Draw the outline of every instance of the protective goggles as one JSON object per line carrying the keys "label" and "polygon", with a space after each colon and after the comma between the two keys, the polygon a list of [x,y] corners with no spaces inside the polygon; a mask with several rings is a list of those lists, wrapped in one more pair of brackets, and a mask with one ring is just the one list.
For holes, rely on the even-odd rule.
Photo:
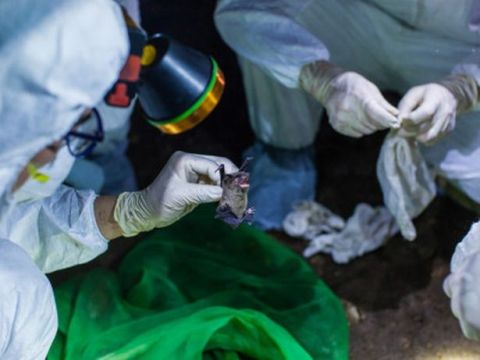
{"label": "protective goggles", "polygon": [[104,141],[104,131],[101,117],[97,109],[93,108],[90,114],[86,118],[81,120],[78,125],[74,127],[74,129],[68,132],[64,139],[67,147],[71,155],[75,157],[83,157],[91,154],[98,142]]}

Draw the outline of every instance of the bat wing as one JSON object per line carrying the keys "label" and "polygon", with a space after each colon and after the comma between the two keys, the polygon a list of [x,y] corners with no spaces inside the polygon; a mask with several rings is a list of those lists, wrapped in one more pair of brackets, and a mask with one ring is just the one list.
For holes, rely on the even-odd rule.
{"label": "bat wing", "polygon": [[230,206],[227,205],[217,206],[215,218],[222,220],[233,228],[235,228],[239,226],[243,219],[244,218],[238,218],[231,210]]}
{"label": "bat wing", "polygon": [[239,218],[231,210],[230,206],[226,205],[217,206],[215,218],[222,220],[233,228],[236,228],[243,222],[250,224],[252,223],[255,211],[253,208],[248,208],[245,212],[243,216]]}

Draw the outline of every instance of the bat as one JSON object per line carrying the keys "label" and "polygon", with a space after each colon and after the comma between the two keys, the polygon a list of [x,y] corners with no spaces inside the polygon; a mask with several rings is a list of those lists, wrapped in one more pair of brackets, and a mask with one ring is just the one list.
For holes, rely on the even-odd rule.
{"label": "bat", "polygon": [[245,171],[246,167],[252,158],[247,158],[237,172],[226,174],[225,169],[223,164],[216,170],[220,172],[221,184],[223,191],[221,199],[217,208],[215,218],[222,220],[233,228],[235,228],[243,222],[247,222],[249,225],[253,221],[254,209],[248,207],[249,173]]}

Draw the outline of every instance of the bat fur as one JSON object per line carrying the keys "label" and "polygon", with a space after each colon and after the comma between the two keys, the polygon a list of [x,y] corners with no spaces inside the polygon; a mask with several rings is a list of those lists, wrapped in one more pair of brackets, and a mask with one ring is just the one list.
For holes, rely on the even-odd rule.
{"label": "bat fur", "polygon": [[251,158],[247,158],[240,168],[238,172],[227,174],[226,175],[223,163],[217,170],[220,171],[221,183],[223,190],[222,197],[217,208],[216,215],[215,217],[222,220],[234,228],[244,221],[250,224],[253,221],[254,209],[248,207],[249,173],[245,171],[247,165]]}

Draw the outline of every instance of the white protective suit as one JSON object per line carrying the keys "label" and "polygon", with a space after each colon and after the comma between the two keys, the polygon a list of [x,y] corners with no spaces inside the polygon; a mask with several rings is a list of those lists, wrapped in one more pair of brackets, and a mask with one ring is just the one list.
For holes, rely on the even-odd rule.
{"label": "white protective suit", "polygon": [[128,54],[128,37],[121,9],[112,0],[2,0],[0,6],[0,101],[0,240],[0,359],[41,359],[45,357],[56,330],[56,311],[51,285],[42,273],[70,266],[87,261],[106,250],[107,242],[97,227],[93,210],[95,195],[93,191],[78,191],[63,187],[44,200],[15,204],[11,190],[19,173],[35,154],[49,144],[62,138],[85,110],[96,105],[116,80]]}
{"label": "white protective suit", "polygon": [[465,336],[473,340],[480,340],[480,240],[480,222],[473,224],[470,230],[463,240],[457,245],[453,256],[451,260],[450,273],[444,282],[444,289],[446,293],[451,299],[451,308],[453,313],[459,320],[463,332]]}
{"label": "white protective suit", "polygon": [[[318,60],[326,60],[345,69],[359,73],[383,90],[392,90],[402,94],[414,86],[438,81],[453,73],[463,73],[473,76],[480,85],[480,37],[478,33],[480,21],[480,3],[476,0],[291,0],[219,0],[215,15],[216,25],[223,38],[238,54],[245,87],[251,124],[257,136],[262,142],[281,148],[298,149],[312,144],[319,126],[321,106],[299,87],[299,75],[303,66]],[[480,112],[474,111],[458,115],[455,129],[435,145],[421,148],[423,156],[436,172],[454,183],[475,201],[480,201]],[[416,191],[423,191],[424,200],[418,209],[428,203],[432,194],[429,181],[424,181]],[[416,211],[407,206],[401,213],[404,217],[407,230],[409,226],[407,217],[416,216]],[[462,303],[462,292],[453,289],[452,303]],[[466,313],[458,312],[462,323],[469,322]],[[392,194],[391,199],[402,199],[403,194]],[[400,145],[392,142],[385,145],[393,148]],[[420,158],[418,168],[423,169]],[[409,232],[414,238],[414,229]],[[401,186],[395,190],[402,192]]]}
{"label": "white protective suit", "polygon": [[[215,13],[216,24],[223,38],[239,55],[247,97],[251,124],[258,138],[265,143],[282,148],[297,149],[312,144],[319,126],[321,106],[300,88],[298,83],[300,71],[304,65],[319,60],[328,60],[337,65],[362,75],[382,89],[393,90],[402,94],[413,86],[439,80],[454,72],[465,72],[480,80],[479,60],[480,56],[480,38],[470,25],[474,0],[440,0],[436,1],[414,0],[272,0],[268,1],[220,0]],[[476,160],[480,154],[480,117],[476,111],[459,115],[456,129],[436,145],[423,149],[424,156],[442,175],[451,180],[476,201],[480,203],[480,163]]]}

